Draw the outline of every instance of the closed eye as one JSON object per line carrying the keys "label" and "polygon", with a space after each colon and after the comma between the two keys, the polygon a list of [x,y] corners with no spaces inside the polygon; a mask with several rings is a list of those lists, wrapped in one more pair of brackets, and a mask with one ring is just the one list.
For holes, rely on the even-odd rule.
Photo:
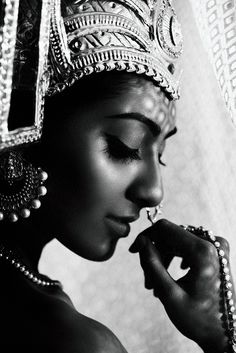
{"label": "closed eye", "polygon": [[107,153],[108,157],[114,160],[115,161],[125,163],[129,163],[133,161],[141,160],[140,153],[139,149],[135,149],[131,148],[124,143],[116,136],[108,134],[105,134],[106,144],[106,145],[103,151]]}

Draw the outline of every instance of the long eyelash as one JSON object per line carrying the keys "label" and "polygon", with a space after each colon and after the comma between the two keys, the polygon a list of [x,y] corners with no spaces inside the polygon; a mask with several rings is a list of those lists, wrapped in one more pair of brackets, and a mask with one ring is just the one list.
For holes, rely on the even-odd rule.
{"label": "long eyelash", "polygon": [[108,154],[109,158],[110,158],[116,161],[121,161],[126,163],[131,162],[135,160],[140,160],[139,150],[137,149],[133,149],[129,147],[121,141],[115,136],[107,135],[108,134],[105,135],[107,144],[103,151]]}
{"label": "long eyelash", "polygon": [[162,158],[162,154],[159,154],[158,156],[159,162],[161,165],[166,167],[167,165],[163,162],[161,158]]}

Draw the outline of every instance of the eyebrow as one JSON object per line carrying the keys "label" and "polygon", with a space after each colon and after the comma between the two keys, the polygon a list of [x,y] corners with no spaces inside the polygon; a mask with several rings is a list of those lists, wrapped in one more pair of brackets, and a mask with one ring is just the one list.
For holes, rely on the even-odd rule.
{"label": "eyebrow", "polygon": [[161,130],[160,126],[151,120],[146,117],[145,115],[139,113],[135,113],[131,112],[133,113],[126,113],[113,115],[107,116],[107,118],[124,119],[131,119],[139,121],[145,124],[149,129],[153,135],[153,136],[157,136],[160,134]]}
{"label": "eyebrow", "polygon": [[[149,129],[153,135],[155,137],[159,135],[161,131],[161,129],[159,125],[153,121],[148,118],[144,115],[140,113],[135,113],[133,112],[131,113],[116,114],[114,115],[106,116],[106,118],[123,119],[131,119],[139,121],[145,124]],[[175,127],[174,129],[169,132],[168,133],[165,137],[165,139],[169,138],[177,132],[177,128]]]}

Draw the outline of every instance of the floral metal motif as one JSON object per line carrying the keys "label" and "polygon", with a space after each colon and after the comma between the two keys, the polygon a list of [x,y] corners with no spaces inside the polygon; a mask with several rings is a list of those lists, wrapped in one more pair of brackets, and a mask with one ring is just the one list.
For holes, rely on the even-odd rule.
{"label": "floral metal motif", "polygon": [[[181,52],[181,32],[175,13],[169,0],[114,0],[76,0],[72,1],[50,0],[42,0],[41,14],[37,14],[40,19],[38,64],[36,69],[37,73],[35,89],[36,93],[35,120],[33,125],[9,131],[8,126],[8,116],[10,103],[14,54],[16,48],[16,55],[25,55],[24,46],[24,32],[34,33],[33,27],[34,22],[33,18],[25,24],[19,19],[19,28],[20,34],[15,46],[17,22],[17,14],[19,1],[4,0],[5,6],[4,21],[0,21],[0,40],[2,44],[7,32],[8,43],[1,45],[0,58],[1,62],[0,69],[0,151],[20,145],[38,141],[41,137],[44,114],[44,99],[46,94],[50,95],[60,92],[82,77],[97,72],[116,70],[121,71],[133,72],[151,77],[173,99],[179,99],[179,81],[180,73],[175,68],[176,60]],[[30,43],[34,44],[34,38],[30,38]],[[50,54],[48,57],[49,43],[50,42]],[[25,0],[27,4],[31,4],[30,0]],[[63,17],[61,13],[61,4],[63,11]]]}
{"label": "floral metal motif", "polygon": [[[51,46],[53,55],[51,59],[52,75],[48,92],[48,96],[60,92],[85,75],[108,70],[118,70],[131,71],[152,77],[173,99],[179,99],[179,72],[172,69],[176,60],[182,52],[182,40],[180,26],[169,0],[154,0],[146,2],[139,0],[135,2],[133,0],[121,1],[98,0],[94,1],[73,1],[63,9],[63,19],[58,18],[60,11],[59,5],[60,1],[56,0],[54,7],[51,30]],[[64,27],[61,23],[64,19]],[[65,33],[67,43],[65,44]]]}
{"label": "floral metal motif", "polygon": [[155,31],[156,33],[157,39],[165,53],[172,58],[178,58],[181,54],[183,50],[183,38],[180,25],[175,12],[170,3],[169,0],[163,0],[161,5],[160,11],[157,15]]}

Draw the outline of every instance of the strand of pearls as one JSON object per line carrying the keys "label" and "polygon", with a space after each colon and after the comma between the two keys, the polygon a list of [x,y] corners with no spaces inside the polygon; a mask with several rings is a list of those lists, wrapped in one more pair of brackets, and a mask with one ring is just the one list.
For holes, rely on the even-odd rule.
{"label": "strand of pearls", "polygon": [[62,288],[62,286],[60,282],[59,281],[46,279],[44,276],[38,274],[32,270],[30,269],[24,264],[19,259],[13,252],[13,251],[8,249],[4,246],[0,244],[0,259],[4,260],[10,264],[15,268],[21,272],[26,278],[35,284],[36,284],[43,287],[48,287],[53,288],[57,287]]}
{"label": "strand of pearls", "polygon": [[226,326],[225,330],[227,335],[229,339],[229,346],[230,352],[236,352],[236,306],[233,297],[233,291],[232,293],[233,285],[231,279],[229,266],[227,258],[225,256],[225,251],[221,248],[221,244],[214,235],[212,231],[209,231],[201,227],[196,228],[196,227],[188,225],[189,226],[181,226],[186,230],[202,238],[203,239],[208,241],[214,245],[217,251],[219,259],[220,266],[220,270],[222,286],[222,294],[226,312],[224,313],[224,317]]}

